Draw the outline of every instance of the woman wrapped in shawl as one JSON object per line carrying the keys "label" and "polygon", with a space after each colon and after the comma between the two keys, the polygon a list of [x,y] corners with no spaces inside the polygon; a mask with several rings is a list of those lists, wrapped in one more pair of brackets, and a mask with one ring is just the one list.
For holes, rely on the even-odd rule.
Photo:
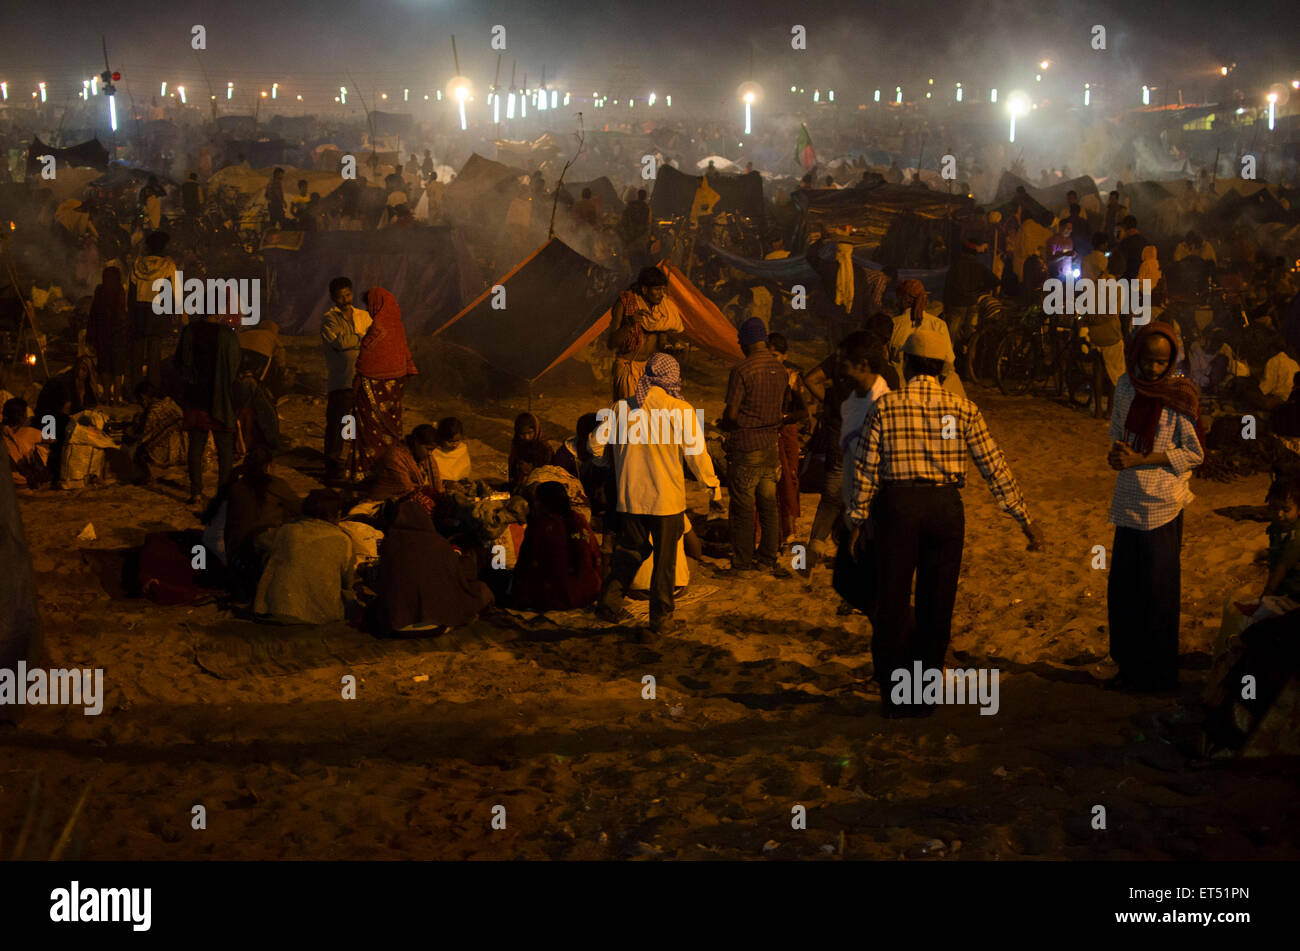
{"label": "woman wrapped in shawl", "polygon": [[124,402],[125,395],[123,387],[128,364],[128,354],[131,326],[126,293],[120,268],[108,267],[103,270],[100,284],[95,290],[87,324],[87,342],[94,351],[103,397],[108,403]]}
{"label": "woman wrapped in shawl", "polygon": [[373,321],[362,341],[356,363],[354,382],[354,412],[356,420],[356,461],[354,470],[359,477],[369,473],[385,450],[403,439],[402,404],[406,379],[418,373],[409,349],[400,309],[393,295],[382,287],[373,287],[366,294],[367,307]]}
{"label": "woman wrapped in shawl", "polygon": [[1193,381],[1176,373],[1180,337],[1171,325],[1155,321],[1139,329],[1129,350],[1128,371],[1117,383],[1109,435],[1113,439],[1108,462],[1118,473],[1109,519],[1116,526],[1108,578],[1108,607],[1111,655],[1119,667],[1119,674],[1108,684],[1116,689],[1155,691],[1176,688],[1178,681],[1178,641],[1181,586],[1180,573],[1183,509],[1194,499],[1189,486],[1191,471],[1204,460],[1204,441],[1199,420],[1199,393]]}

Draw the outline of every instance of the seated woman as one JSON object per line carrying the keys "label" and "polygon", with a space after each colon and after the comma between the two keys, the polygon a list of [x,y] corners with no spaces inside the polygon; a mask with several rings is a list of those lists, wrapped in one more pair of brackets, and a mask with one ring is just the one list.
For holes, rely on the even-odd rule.
{"label": "seated woman", "polygon": [[373,622],[377,634],[397,634],[460,626],[473,620],[493,599],[491,592],[465,565],[473,563],[461,558],[453,547],[436,529],[424,505],[414,498],[408,497],[389,504],[391,518],[379,550],[379,568]]}
{"label": "seated woman", "polygon": [[541,485],[552,482],[561,484],[566,492],[572,508],[589,521],[591,517],[591,509],[581,482],[563,468],[548,464],[551,455],[540,442],[522,446],[515,467],[520,480],[514,491],[532,505],[537,491]]}
{"label": "seated woman", "polygon": [[350,537],[339,528],[340,498],[333,490],[317,489],[309,493],[302,506],[302,517],[281,526],[275,534],[266,567],[258,584],[253,609],[258,618],[279,623],[322,624],[346,620],[346,603],[351,600],[353,558]]}
{"label": "seated woman", "polygon": [[432,454],[437,444],[436,430],[431,424],[420,424],[405,439],[384,449],[375,467],[370,488],[370,499],[380,501],[403,497],[414,491],[423,490],[433,499],[443,493],[441,474]]}
{"label": "seated woman", "polygon": [[446,417],[437,424],[437,442],[432,456],[443,481],[464,481],[472,479],[470,458],[464,438],[463,423],[457,417]]}
{"label": "seated woman", "polygon": [[545,448],[545,461],[537,464],[545,465],[549,462],[552,454],[550,446],[542,437],[540,423],[535,415],[525,412],[518,415],[514,425],[514,435],[508,460],[508,481],[512,491],[522,483],[523,475],[519,473],[520,452],[529,451],[529,443],[538,443]]}
{"label": "seated woman", "polygon": [[50,473],[46,466],[47,450],[42,444],[41,430],[29,425],[27,402],[18,397],[6,400],[1,411],[3,421],[0,428],[9,457],[15,485],[35,488],[50,480]]}
{"label": "seated woman", "polygon": [[254,447],[246,456],[239,475],[231,481],[227,498],[227,510],[224,532],[224,548],[231,571],[232,593],[245,600],[256,588],[271,548],[277,529],[300,513],[301,505],[296,492],[282,479],[270,474],[271,452],[264,447]]}
{"label": "seated woman", "polygon": [[514,573],[511,591],[513,604],[517,608],[544,612],[580,608],[593,604],[599,596],[602,583],[600,543],[586,518],[572,509],[566,488],[558,482],[548,481],[536,486],[536,501],[531,507],[526,531]]}
{"label": "seated woman", "polygon": [[135,389],[135,395],[142,408],[125,440],[140,482],[146,484],[152,479],[152,469],[176,466],[186,463],[187,454],[182,411],[176,403],[146,380],[141,382]]}

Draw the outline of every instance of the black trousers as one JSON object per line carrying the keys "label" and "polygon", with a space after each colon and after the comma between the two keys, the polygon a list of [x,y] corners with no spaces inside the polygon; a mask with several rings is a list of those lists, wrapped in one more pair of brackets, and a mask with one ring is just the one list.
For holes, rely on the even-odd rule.
{"label": "black trousers", "polygon": [[[964,511],[959,489],[954,486],[935,487],[884,483],[873,503],[872,514],[876,524],[878,602],[871,644],[875,676],[888,703],[892,672],[900,667],[911,671],[914,662],[920,660],[924,668],[942,668],[947,652],[964,543]],[[915,623],[911,619],[912,585],[915,576]]]}
{"label": "black trousers", "polygon": [[639,568],[647,556],[653,555],[650,589],[650,615],[652,620],[672,615],[674,608],[674,591],[677,548],[684,529],[683,513],[668,516],[620,513],[616,543],[601,598],[603,604],[611,608],[619,608]]}
{"label": "black trousers", "polygon": [[1116,526],[1108,582],[1108,607],[1110,652],[1124,677],[1140,685],[1169,686],[1177,682],[1179,658],[1178,638],[1181,588],[1180,562],[1183,516],[1181,512],[1175,519],[1156,529],[1148,531]]}
{"label": "black trousers", "polygon": [[[209,430],[203,429],[187,429],[188,443],[187,460],[191,495],[201,495],[203,486],[203,466]],[[229,431],[212,431],[211,436],[217,452],[219,471],[217,485],[218,490],[229,480],[233,464],[233,457],[235,434],[234,429]]]}
{"label": "black trousers", "polygon": [[331,478],[341,475],[346,469],[348,464],[347,451],[349,443],[342,436],[342,418],[354,411],[354,391],[349,388],[329,392],[327,397],[324,439],[324,448],[326,475]]}

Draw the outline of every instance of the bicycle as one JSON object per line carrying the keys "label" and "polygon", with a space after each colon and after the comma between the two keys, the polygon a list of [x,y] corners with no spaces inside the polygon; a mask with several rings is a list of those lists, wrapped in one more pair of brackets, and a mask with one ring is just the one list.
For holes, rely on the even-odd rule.
{"label": "bicycle", "polygon": [[998,386],[1004,395],[1013,396],[1023,395],[1036,383],[1051,384],[1056,398],[1064,396],[1072,406],[1087,406],[1089,398],[1089,388],[1084,381],[1091,378],[1091,370],[1085,373],[1081,361],[1083,354],[1073,318],[1062,315],[1054,317],[1043,314],[1041,306],[1033,305],[1024,312],[1017,327],[1013,328],[998,345],[995,363],[995,375]]}
{"label": "bicycle", "polygon": [[1010,308],[996,296],[989,294],[979,299],[974,317],[974,327],[961,348],[958,368],[963,378],[986,386],[996,385],[996,359],[998,347],[1013,324],[1014,316]]}

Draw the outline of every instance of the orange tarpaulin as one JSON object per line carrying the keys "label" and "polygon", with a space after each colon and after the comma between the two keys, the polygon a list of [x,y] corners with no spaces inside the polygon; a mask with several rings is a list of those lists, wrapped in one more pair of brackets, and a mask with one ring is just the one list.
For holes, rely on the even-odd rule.
{"label": "orange tarpaulin", "polygon": [[[668,294],[682,315],[686,337],[698,346],[725,360],[737,362],[745,357],[739,345],[737,331],[718,307],[687,279],[679,269],[665,261],[658,266],[669,276]],[[609,329],[612,319],[612,306],[542,372],[546,372],[581,351]]]}

